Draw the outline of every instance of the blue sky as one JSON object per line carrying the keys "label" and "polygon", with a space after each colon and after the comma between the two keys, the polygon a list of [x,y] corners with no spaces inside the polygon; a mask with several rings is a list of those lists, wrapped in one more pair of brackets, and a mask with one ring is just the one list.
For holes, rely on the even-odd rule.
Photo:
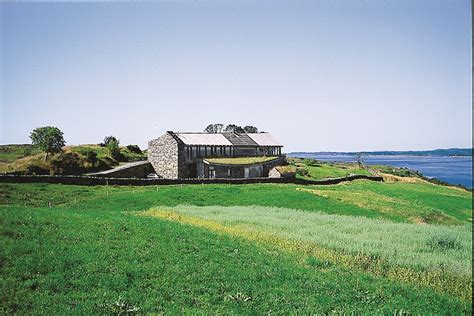
{"label": "blue sky", "polygon": [[148,140],[157,137],[167,130],[197,131],[214,122],[254,125],[271,132],[286,146],[286,151],[338,151],[423,149],[471,146],[471,13],[469,1],[403,1],[398,0],[326,1],[192,1],[133,3],[1,3],[1,69],[0,144],[29,142],[29,132],[36,127],[52,124],[62,129],[69,144],[98,143],[107,135],[115,135],[125,144],[146,145]]}

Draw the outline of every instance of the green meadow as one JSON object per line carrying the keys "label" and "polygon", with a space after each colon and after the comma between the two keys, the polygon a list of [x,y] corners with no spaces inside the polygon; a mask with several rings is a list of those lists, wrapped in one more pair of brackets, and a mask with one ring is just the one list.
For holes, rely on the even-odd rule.
{"label": "green meadow", "polygon": [[186,185],[149,187],[77,186],[37,184],[0,184],[0,235],[2,246],[0,250],[2,302],[0,308],[1,313],[40,314],[93,313],[229,313],[236,314],[269,313],[282,314],[293,313],[472,314],[472,195],[468,191],[421,182],[382,183],[360,180],[336,186],[308,186],[284,184],[218,185]]}

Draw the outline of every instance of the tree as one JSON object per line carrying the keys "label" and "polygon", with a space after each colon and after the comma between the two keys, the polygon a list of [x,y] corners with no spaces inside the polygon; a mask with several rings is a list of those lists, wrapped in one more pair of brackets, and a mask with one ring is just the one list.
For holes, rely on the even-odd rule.
{"label": "tree", "polygon": [[209,133],[221,133],[223,128],[223,124],[219,123],[215,123],[217,124],[209,124],[204,130],[204,132]]}
{"label": "tree", "polygon": [[367,158],[368,158],[368,154],[360,152],[354,155],[354,157],[359,166],[359,168],[363,168],[364,167],[364,163]]}
{"label": "tree", "polygon": [[244,129],[240,126],[234,124],[230,124],[226,126],[224,130],[226,132],[241,133],[245,133]]}
{"label": "tree", "polygon": [[109,149],[111,153],[114,158],[118,158],[120,155],[119,141],[116,137],[112,136],[106,136],[104,139],[104,145]]}
{"label": "tree", "polygon": [[116,137],[112,136],[106,136],[103,141],[105,147],[106,147],[111,143],[119,143],[119,141]]}
{"label": "tree", "polygon": [[254,126],[246,126],[242,129],[247,133],[258,133],[258,128]]}
{"label": "tree", "polygon": [[32,144],[38,147],[46,153],[45,160],[48,158],[48,154],[53,153],[57,153],[62,151],[62,148],[66,143],[63,137],[63,132],[56,127],[50,126],[43,127],[37,128],[30,133],[30,137],[32,141]]}

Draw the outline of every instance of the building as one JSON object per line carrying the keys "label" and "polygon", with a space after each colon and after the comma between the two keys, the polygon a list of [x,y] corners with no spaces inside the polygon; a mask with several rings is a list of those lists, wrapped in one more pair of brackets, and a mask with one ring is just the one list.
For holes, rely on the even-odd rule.
{"label": "building", "polygon": [[158,177],[171,179],[184,178],[237,178],[266,177],[271,168],[278,165],[284,164],[285,160],[281,150],[283,146],[268,133],[188,133],[168,131],[160,137],[149,142],[148,147],[148,159]]}

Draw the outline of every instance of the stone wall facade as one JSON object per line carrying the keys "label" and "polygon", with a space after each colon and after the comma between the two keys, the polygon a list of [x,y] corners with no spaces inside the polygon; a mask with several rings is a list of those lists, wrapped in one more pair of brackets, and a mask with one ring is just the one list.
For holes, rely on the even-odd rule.
{"label": "stone wall facade", "polygon": [[172,134],[167,132],[158,138],[153,140],[149,141],[148,146],[148,160],[153,167],[158,177],[168,179],[179,179],[179,145],[178,141]]}
{"label": "stone wall facade", "polygon": [[[242,178],[246,177],[245,166],[217,166],[209,168],[209,166],[203,163],[203,159],[210,157],[236,157],[259,156],[267,155],[269,153],[274,154],[282,152],[279,146],[269,147],[241,146],[220,146],[200,145],[196,146],[186,145],[176,133],[170,131],[156,139],[149,141],[148,146],[148,159],[158,177],[168,179],[199,178]],[[247,166],[247,173],[254,177],[267,176],[270,169],[277,165],[281,165],[285,158],[281,158],[261,165],[261,167],[252,168]]]}

